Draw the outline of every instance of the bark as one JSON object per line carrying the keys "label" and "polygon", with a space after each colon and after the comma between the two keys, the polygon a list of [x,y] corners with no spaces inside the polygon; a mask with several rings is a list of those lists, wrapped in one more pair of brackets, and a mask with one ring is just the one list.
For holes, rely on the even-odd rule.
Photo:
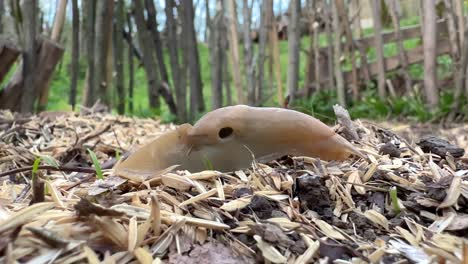
{"label": "bark", "polygon": [[457,21],[458,26],[459,40],[459,46],[462,47],[465,42],[464,43],[465,33],[464,35],[465,30],[464,13],[464,1],[462,0],[453,0],[454,2],[454,7],[458,22]]}
{"label": "bark", "polygon": [[123,36],[123,31],[125,20],[125,10],[124,12],[125,5],[124,0],[118,0],[116,8],[114,17],[116,17],[116,23],[114,27],[114,33],[115,65],[115,70],[116,74],[115,79],[115,86],[117,94],[117,110],[119,114],[125,114],[125,100],[124,77],[124,70],[123,63],[124,59]]}
{"label": "bark", "polygon": [[340,59],[341,55],[341,38],[340,21],[338,12],[337,7],[333,1],[331,1],[333,28],[335,38],[333,43],[334,51],[334,73],[336,81],[336,85],[338,101],[344,108],[346,106],[345,91],[344,81],[343,76],[341,69],[341,63]]}
{"label": "bark", "polygon": [[235,0],[227,0],[228,4],[229,16],[229,46],[230,54],[231,70],[233,74],[234,84],[236,90],[237,96],[237,104],[243,104],[246,102],[244,94],[243,89],[242,79],[240,71],[239,56],[238,38],[237,19],[236,5]]}
{"label": "bark", "polygon": [[26,5],[24,5],[24,13],[23,30],[25,34],[24,50],[23,55],[23,70],[24,88],[23,86],[24,91],[22,95],[21,102],[20,113],[32,113],[34,108],[34,104],[36,97],[37,93],[37,89],[35,87],[36,67],[36,31],[37,9],[37,0],[32,0]]}
{"label": "bark", "polygon": [[0,45],[0,83],[8,73],[15,62],[21,53],[21,52],[16,45],[4,43],[5,44]]}
{"label": "bark", "polygon": [[402,66],[401,73],[405,81],[405,88],[407,93],[411,92],[412,86],[412,82],[408,72],[408,59],[406,53],[404,49],[403,42],[401,35],[400,24],[400,14],[397,13],[396,0],[387,0],[386,4],[390,14],[392,21],[395,34],[396,41],[398,48],[398,55],[400,59],[400,62]]}
{"label": "bark", "polygon": [[209,36],[209,40],[211,72],[211,86],[212,92],[211,99],[212,109],[216,109],[222,107],[223,94],[222,89],[223,89],[224,55],[223,34],[225,33],[224,20],[224,10],[222,5],[222,1],[217,2],[217,3],[215,16],[208,28],[210,32]]}
{"label": "bark", "polygon": [[[37,59],[35,65],[33,65],[35,76],[33,86],[34,90],[32,96],[35,96],[40,89],[49,84],[49,82],[54,72],[55,67],[63,56],[64,49],[53,41],[40,39],[40,43],[37,43],[38,48],[34,51],[39,54],[35,55]],[[21,64],[4,89],[0,92],[0,106],[5,109],[9,109],[13,111],[21,111],[22,105],[23,107],[22,100],[24,99],[24,95],[31,96],[28,92],[25,82],[24,68]],[[32,104],[31,106],[31,110],[27,112],[32,112]]]}
{"label": "bark", "polygon": [[386,94],[385,85],[385,74],[384,55],[383,50],[382,29],[380,15],[382,10],[381,5],[381,1],[371,1],[374,26],[375,36],[374,34],[375,39],[376,55],[377,59],[378,77],[378,93],[381,99],[384,99]]}
{"label": "bark", "polygon": [[86,51],[88,67],[86,75],[86,82],[84,90],[85,90],[83,98],[84,102],[83,101],[84,106],[89,107],[93,106],[95,99],[97,95],[96,87],[94,85],[95,81],[95,67],[94,63],[95,59],[94,49],[95,37],[95,30],[94,28],[96,16],[96,0],[83,0],[87,3],[83,6],[87,8],[84,12],[83,17],[86,17],[87,23],[85,32],[87,37],[86,42]]}
{"label": "bark", "polygon": [[169,58],[171,67],[171,71],[172,79],[175,89],[176,96],[177,114],[177,118],[179,122],[187,122],[187,109],[186,105],[187,95],[186,86],[185,75],[182,69],[179,59],[179,42],[177,38],[177,23],[174,17],[174,12],[175,4],[174,0],[166,0],[165,5],[166,20],[167,38],[167,48],[169,52]]}
{"label": "bark", "polygon": [[358,90],[358,75],[355,55],[353,42],[353,38],[351,28],[351,24],[349,20],[345,5],[343,0],[338,0],[334,3],[336,3],[337,11],[340,18],[341,16],[341,27],[344,31],[346,38],[346,52],[350,55],[352,67],[352,81],[351,85],[352,89],[353,99],[357,100],[359,91]]}
{"label": "bark", "polygon": [[194,9],[192,0],[188,0],[184,1],[181,1],[180,4],[182,27],[184,59],[186,59],[186,64],[188,67],[188,73],[190,88],[190,121],[195,119],[197,112],[203,112],[205,109],[202,87],[200,68],[199,57],[197,45],[197,42],[194,25]]}
{"label": "bark", "polygon": [[289,103],[292,104],[294,103],[296,96],[297,89],[299,76],[299,66],[300,36],[300,31],[299,27],[300,17],[300,0],[292,0],[290,3],[290,17],[288,27],[288,73],[287,82],[289,97],[290,95]]}
{"label": "bark", "polygon": [[[356,42],[355,44],[359,50],[361,62],[360,69],[366,83],[370,83],[371,81],[368,64],[367,57],[367,53],[365,47],[359,43]],[[358,10],[356,16],[356,25],[359,38],[361,40],[364,36],[360,21],[361,21],[361,9],[359,5],[360,1],[356,0],[357,4],[356,3],[357,7]]]}
{"label": "bark", "polygon": [[264,1],[261,4],[261,18],[260,25],[259,40],[258,57],[257,80],[256,90],[255,105],[256,105],[262,101],[262,96],[264,84],[264,73],[265,55],[265,51],[267,43],[267,39],[269,27],[269,23],[267,6]]}
{"label": "bark", "polygon": [[133,32],[131,18],[131,14],[127,12],[126,19],[127,17],[128,35],[127,39],[128,47],[128,73],[129,77],[128,90],[129,110],[130,114],[134,113],[133,93],[134,87],[134,66],[133,51],[132,46],[133,48],[133,41],[132,34]]}
{"label": "bark", "polygon": [[[464,41],[461,47],[462,52],[460,60],[457,68],[455,72],[455,83],[454,104],[453,102],[452,110],[450,114],[449,119],[454,120],[456,114],[460,109],[460,100],[462,96],[463,92],[464,85],[468,81],[468,78],[466,78],[466,74],[468,69],[468,30],[465,30],[464,35]],[[465,96],[468,97],[468,91],[465,91]]]}
{"label": "bark", "polygon": [[424,23],[423,41],[424,53],[424,85],[427,101],[430,107],[437,107],[439,99],[437,86],[436,65],[437,34],[436,29],[436,22],[437,18],[435,1],[424,1],[423,9],[424,13],[423,23]]}
{"label": "bark", "polygon": [[95,33],[94,54],[96,58],[94,62],[95,75],[94,84],[94,88],[97,89],[98,98],[92,98],[93,104],[98,99],[110,109],[111,104],[110,91],[110,81],[108,75],[108,67],[110,66],[108,61],[109,57],[109,52],[108,54],[111,38],[112,27],[113,7],[114,0],[98,0],[96,6],[96,16]]}
{"label": "bark", "polygon": [[71,105],[73,110],[75,110],[76,101],[77,87],[77,83],[79,71],[79,39],[80,41],[79,34],[80,36],[79,27],[79,10],[77,0],[71,0],[72,4],[72,51],[71,58],[71,74],[70,95],[69,102]]}
{"label": "bark", "polygon": [[59,5],[58,3],[57,7],[54,20],[54,24],[52,30],[51,36],[51,40],[58,42],[59,42],[65,18],[67,2],[67,0],[59,0]]}
{"label": "bark", "polygon": [[[54,22],[51,35],[51,40],[56,42],[59,43],[60,41],[60,37],[62,30],[65,18],[67,2],[67,0],[60,0],[56,10]],[[41,111],[45,110],[47,106],[48,101],[49,91],[50,85],[45,85],[39,92],[38,110]]]}
{"label": "bark", "polygon": [[273,6],[273,0],[266,0],[265,2],[267,6],[268,13],[268,17],[272,26],[269,33],[270,43],[270,48],[272,60],[272,65],[274,69],[274,74],[276,79],[277,91],[277,99],[279,105],[283,105],[284,99],[283,86],[281,76],[281,69],[279,57],[278,36],[275,24]]}
{"label": "bark", "polygon": [[89,0],[82,0],[81,3],[81,13],[82,11],[80,30],[80,49],[79,53],[83,56],[87,58],[87,54],[88,48],[87,44],[89,36],[88,35],[89,33],[87,32],[88,28],[89,19],[86,14],[89,9],[88,5],[89,5],[91,1]]}
{"label": "bark", "polygon": [[335,84],[332,74],[334,71],[334,63],[333,42],[334,44],[332,33],[333,12],[330,4],[325,4],[325,8],[324,11],[326,18],[325,27],[327,38],[327,44],[328,70],[329,74],[328,83],[329,89],[333,89],[335,87],[334,82]]}
{"label": "bark", "polygon": [[129,46],[130,51],[131,51],[136,58],[142,63],[143,61],[141,51],[136,47],[134,42],[133,41],[133,37],[131,36],[132,32],[123,31],[123,36]]}
{"label": "bark", "polygon": [[452,54],[453,58],[459,59],[460,55],[459,46],[458,35],[456,23],[456,17],[453,6],[452,0],[444,0],[444,4],[446,9],[445,16],[447,20],[447,24],[449,32],[449,36],[452,49]]}
{"label": "bark", "polygon": [[150,108],[154,109],[158,109],[160,107],[158,87],[160,81],[158,77],[156,59],[153,51],[155,50],[151,35],[149,31],[147,30],[143,12],[143,7],[142,0],[133,0],[133,12],[135,21],[137,28],[140,45],[142,49],[143,57],[143,63],[146,73],[147,80],[148,84],[148,94],[149,104]]}
{"label": "bark", "polygon": [[252,67],[253,58],[252,41],[250,33],[251,29],[251,9],[249,6],[248,0],[243,0],[242,10],[243,14],[243,29],[244,51],[244,67],[246,79],[247,95],[247,101],[249,105],[255,105],[255,85],[254,78],[255,76],[254,67]]}
{"label": "bark", "polygon": [[158,62],[160,76],[161,80],[169,85],[169,79],[166,66],[164,62],[163,49],[157,22],[156,19],[156,11],[155,6],[153,0],[145,0],[145,3],[148,14],[148,28],[152,34],[156,55]]}
{"label": "bark", "polygon": [[[211,17],[210,11],[209,0],[205,0],[205,9],[206,13],[205,26],[205,33],[204,37],[205,41],[209,41],[209,36],[211,29],[212,22]],[[220,4],[224,4],[217,1],[216,0],[216,5]]]}
{"label": "bark", "polygon": [[[223,73],[223,78],[224,86],[226,97],[226,101],[225,105],[232,105],[232,101],[231,80],[229,69],[229,65],[226,52],[225,51],[224,55],[226,59],[224,60]],[[224,40],[226,44],[227,41],[228,40],[224,39]],[[227,47],[227,45],[225,44],[226,49]]]}
{"label": "bark", "polygon": [[4,4],[4,0],[0,0],[0,34],[4,33],[3,32],[3,14],[5,11]]}

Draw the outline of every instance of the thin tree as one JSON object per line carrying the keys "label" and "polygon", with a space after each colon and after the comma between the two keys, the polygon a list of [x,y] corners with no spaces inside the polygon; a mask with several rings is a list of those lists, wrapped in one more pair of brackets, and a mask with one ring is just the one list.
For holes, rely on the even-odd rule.
{"label": "thin tree", "polygon": [[301,14],[300,0],[292,0],[290,3],[290,17],[288,25],[288,72],[287,81],[288,91],[290,98],[290,103],[294,102],[296,98],[299,76],[299,65],[300,59],[299,55],[300,49],[300,12]]}
{"label": "thin tree", "polygon": [[156,18],[156,9],[153,0],[145,0],[146,7],[148,16],[148,28],[152,35],[155,48],[156,55],[158,63],[160,76],[161,80],[169,85],[169,79],[167,69],[164,60],[163,52],[162,43],[160,35]]}
{"label": "thin tree", "polygon": [[88,68],[87,69],[83,100],[83,104],[88,107],[91,107],[94,103],[97,93],[96,89],[94,85],[95,81],[95,63],[94,65],[95,58],[94,50],[95,36],[95,32],[94,25],[95,27],[96,9],[96,0],[82,0],[87,3],[82,6],[85,8],[83,16],[86,20],[86,30],[85,30],[87,38],[86,41],[86,52]]}
{"label": "thin tree", "polygon": [[159,80],[157,72],[158,69],[155,56],[153,51],[155,50],[154,43],[150,33],[147,29],[146,24],[144,17],[142,0],[133,0],[133,13],[137,28],[140,45],[142,49],[143,53],[143,63],[146,73],[147,80],[148,84],[148,94],[149,104],[150,108],[154,109],[158,109],[160,107],[158,87],[159,83]]}
{"label": "thin tree", "polygon": [[[109,53],[108,53],[110,45],[112,28],[113,6],[114,2],[113,0],[98,0],[96,6],[96,14],[95,35],[94,52],[96,59],[94,62],[95,76],[94,83],[94,87],[97,91],[98,97],[102,103],[109,107],[111,106],[110,89],[110,82],[108,74],[108,67],[112,65],[108,62],[109,57]],[[93,99],[96,101],[97,97]]]}
{"label": "thin tree", "polygon": [[221,108],[223,101],[223,82],[224,62],[224,58],[223,35],[225,34],[226,30],[224,23],[224,10],[222,1],[217,1],[216,6],[216,11],[214,19],[210,19],[209,30],[210,32],[208,36],[209,39],[211,72],[211,85],[212,93],[211,97],[212,109]]}
{"label": "thin tree", "polygon": [[255,69],[254,64],[252,39],[250,34],[251,30],[251,21],[252,13],[251,15],[252,8],[249,4],[249,0],[243,0],[242,10],[243,16],[243,29],[244,51],[244,70],[246,78],[247,96],[247,101],[249,105],[255,105]]}
{"label": "thin tree", "polygon": [[186,83],[185,74],[183,74],[182,67],[179,60],[179,42],[177,36],[177,22],[174,16],[174,12],[175,4],[174,0],[166,0],[165,3],[166,25],[167,33],[167,48],[169,52],[169,57],[171,69],[171,73],[173,82],[175,88],[177,109],[177,118],[179,122],[185,122],[187,119],[187,111],[186,102],[187,98]]}
{"label": "thin tree", "polygon": [[76,100],[77,88],[77,84],[79,69],[79,56],[80,51],[79,46],[80,42],[79,37],[80,33],[79,26],[80,19],[79,15],[78,0],[71,0],[72,4],[72,37],[71,70],[71,74],[70,95],[69,102],[71,105],[73,110],[75,110]]}
{"label": "thin tree", "polygon": [[240,69],[239,49],[238,44],[239,40],[238,39],[237,19],[236,4],[235,0],[227,0],[228,4],[229,18],[229,41],[230,59],[231,69],[234,81],[234,85],[236,90],[237,96],[237,104],[243,104],[246,102],[243,90],[242,79]]}
{"label": "thin tree", "polygon": [[131,18],[131,14],[127,12],[126,19],[127,17],[128,35],[127,41],[128,45],[127,52],[128,50],[128,76],[129,74],[128,90],[129,110],[130,114],[134,114],[133,90],[134,92],[134,67],[133,48],[132,50],[133,44],[133,38],[132,36],[133,32],[133,28]]}
{"label": "thin tree", "polygon": [[378,93],[381,99],[385,98],[386,93],[385,86],[385,67],[384,63],[383,42],[382,34],[381,17],[380,15],[382,11],[381,1],[371,1],[372,9],[372,13],[374,26],[374,30],[376,53],[377,60],[378,82]]}
{"label": "thin tree", "polygon": [[114,27],[114,45],[115,53],[114,51],[115,61],[114,59],[115,67],[115,86],[117,94],[117,110],[119,114],[125,114],[125,100],[124,77],[124,69],[123,65],[124,57],[124,50],[123,46],[124,42],[123,37],[123,31],[125,20],[125,5],[124,0],[118,0],[114,16],[116,20]]}
{"label": "thin tree", "polygon": [[274,71],[274,75],[276,80],[277,90],[277,99],[279,105],[283,105],[284,98],[282,78],[281,77],[281,66],[279,57],[278,34],[274,16],[273,5],[273,0],[265,0],[265,3],[267,11],[267,16],[269,20],[270,27],[269,38],[269,42],[270,46],[269,47],[271,60],[271,64]]}
{"label": "thin tree", "polygon": [[[67,0],[59,0],[56,11],[50,39],[55,42],[59,43],[65,19],[66,8],[67,4]],[[46,85],[42,86],[39,91],[38,110],[40,111],[45,110],[47,106],[49,93],[50,83],[47,81]]]}
{"label": "thin tree", "polygon": [[427,100],[428,104],[432,108],[437,106],[439,101],[438,90],[437,86],[436,65],[437,42],[436,38],[437,34],[437,28],[436,21],[437,23],[436,6],[435,1],[424,1],[423,5],[423,9],[424,13],[423,20],[424,27],[423,34],[424,62],[424,87]]}
{"label": "thin tree", "polygon": [[335,36],[333,45],[334,49],[333,54],[334,52],[334,73],[336,81],[336,86],[338,101],[342,106],[346,106],[345,87],[343,75],[341,69],[341,60],[340,62],[341,54],[341,40],[340,19],[338,13],[337,6],[335,5],[335,1],[331,1],[331,6],[333,26],[334,36]]}
{"label": "thin tree", "polygon": [[32,113],[34,108],[34,103],[36,96],[37,92],[35,88],[35,79],[36,57],[36,32],[37,10],[37,0],[30,0],[27,5],[24,5],[24,9],[23,31],[25,35],[24,41],[23,64],[23,71],[22,71],[24,82],[24,91],[22,94],[20,111],[23,113]]}
{"label": "thin tree", "polygon": [[257,73],[257,82],[255,96],[255,105],[259,104],[262,100],[262,95],[264,84],[264,68],[265,60],[266,54],[265,56],[265,51],[267,44],[270,20],[268,18],[268,13],[267,6],[263,0],[260,7],[261,15],[259,38],[258,58]]}
{"label": "thin tree", "polygon": [[182,28],[183,48],[185,63],[188,67],[188,74],[190,86],[190,120],[194,120],[198,112],[202,112],[205,110],[200,69],[198,48],[194,23],[194,9],[192,0],[180,1],[180,5]]}

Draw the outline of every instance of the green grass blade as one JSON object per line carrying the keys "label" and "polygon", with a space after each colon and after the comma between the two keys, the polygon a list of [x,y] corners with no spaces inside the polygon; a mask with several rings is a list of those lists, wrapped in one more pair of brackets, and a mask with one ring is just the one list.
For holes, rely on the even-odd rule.
{"label": "green grass blade", "polygon": [[91,149],[87,149],[88,152],[90,156],[93,163],[94,167],[96,171],[96,175],[98,179],[104,179],[103,173],[99,162],[96,155]]}

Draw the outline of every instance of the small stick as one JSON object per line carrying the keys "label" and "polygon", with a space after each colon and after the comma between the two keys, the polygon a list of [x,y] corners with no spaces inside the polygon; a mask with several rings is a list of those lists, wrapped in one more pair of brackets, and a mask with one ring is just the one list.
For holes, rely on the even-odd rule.
{"label": "small stick", "polygon": [[[50,170],[54,171],[73,172],[92,173],[96,173],[95,169],[90,167],[68,167],[60,166],[56,167],[54,166],[44,165],[42,166],[38,166],[39,171],[40,170]],[[0,174],[0,178],[14,174],[18,173],[32,170],[33,166],[26,166],[28,167],[24,167],[15,169],[1,173]]]}

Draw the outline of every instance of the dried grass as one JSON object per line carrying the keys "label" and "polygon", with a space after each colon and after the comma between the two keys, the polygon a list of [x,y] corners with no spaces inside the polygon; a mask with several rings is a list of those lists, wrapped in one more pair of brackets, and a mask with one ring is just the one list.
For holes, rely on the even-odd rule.
{"label": "dried grass", "polygon": [[[122,155],[174,126],[161,124],[157,121],[99,114],[83,116],[67,113],[46,113],[41,116],[21,117],[8,112],[0,112],[0,173],[20,167],[31,166],[37,156],[42,156],[45,164],[53,159],[61,165],[91,167],[92,163],[86,152],[87,147],[94,151],[104,168],[105,180],[98,180],[89,173],[42,171],[46,187],[45,202],[31,205],[30,171],[0,179],[0,262],[63,263],[174,263],[182,255],[208,262],[221,259],[226,263],[253,263],[258,260],[275,263],[300,263],[334,261],[338,263],[397,262],[408,260],[420,263],[441,262],[468,263],[468,158],[439,157],[425,153],[412,142],[406,142],[388,131],[368,123],[354,122],[362,135],[360,147],[369,159],[358,159],[341,162],[325,162],[309,157],[284,158],[267,164],[253,164],[250,169],[227,174],[214,171],[192,172],[171,170],[149,178],[136,175],[125,180],[111,175],[117,152]],[[395,157],[379,152],[381,146],[388,142],[400,143],[401,156]],[[455,143],[466,149],[468,125],[458,127],[452,137],[458,138]],[[395,213],[389,191],[396,186],[399,214]]]}

